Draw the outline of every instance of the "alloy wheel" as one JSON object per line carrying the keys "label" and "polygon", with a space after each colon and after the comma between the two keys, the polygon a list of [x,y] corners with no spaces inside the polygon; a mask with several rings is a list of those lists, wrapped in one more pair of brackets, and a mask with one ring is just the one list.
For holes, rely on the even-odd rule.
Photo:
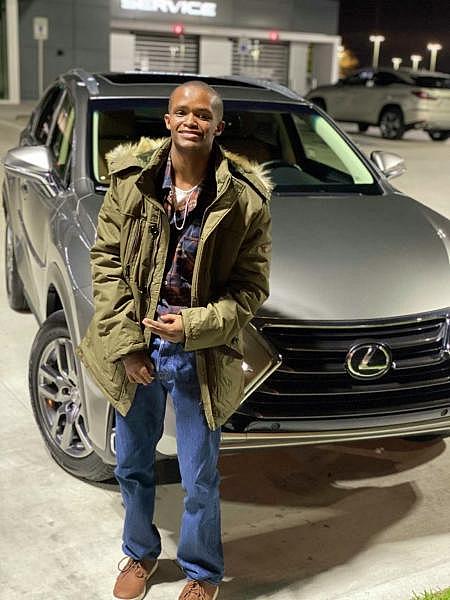
{"label": "alloy wheel", "polygon": [[93,452],[86,430],[82,404],[79,391],[73,347],[70,339],[60,337],[51,341],[44,349],[39,360],[37,388],[39,404],[43,419],[43,424],[52,440],[63,452],[75,458],[84,458]]}
{"label": "alloy wheel", "polygon": [[402,118],[400,113],[392,111],[386,111],[382,116],[380,122],[380,127],[383,137],[390,139],[394,139],[398,137],[399,133],[403,127]]}

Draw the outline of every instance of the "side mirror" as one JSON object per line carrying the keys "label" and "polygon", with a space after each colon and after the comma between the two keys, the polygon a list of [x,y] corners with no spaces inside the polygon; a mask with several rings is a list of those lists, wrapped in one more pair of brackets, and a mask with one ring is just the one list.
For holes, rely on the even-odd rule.
{"label": "side mirror", "polygon": [[3,165],[5,169],[15,175],[21,176],[34,179],[41,183],[48,197],[54,197],[61,191],[61,187],[54,175],[53,160],[51,153],[48,147],[44,146],[22,146],[10,150],[6,155],[3,161]]}
{"label": "side mirror", "polygon": [[404,160],[402,157],[396,154],[382,151],[373,151],[370,156],[372,161],[385,176],[389,179],[397,177],[406,172],[406,168]]}

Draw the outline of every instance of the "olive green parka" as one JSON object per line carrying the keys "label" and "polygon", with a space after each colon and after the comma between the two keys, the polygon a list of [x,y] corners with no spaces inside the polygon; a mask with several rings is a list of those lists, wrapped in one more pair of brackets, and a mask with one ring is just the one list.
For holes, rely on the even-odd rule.
{"label": "olive green parka", "polygon": [[[244,386],[242,331],[268,296],[271,247],[271,223],[269,205],[271,185],[259,166],[240,156],[228,153],[217,147],[215,167],[217,195],[205,211],[192,280],[191,306],[181,311],[185,333],[184,350],[196,352],[197,370],[206,420],[212,430],[226,422],[242,400]],[[107,155],[111,182],[98,216],[96,239],[91,251],[91,262],[95,313],[76,352],[106,397],[121,414],[125,415],[131,406],[137,386],[128,380],[122,359],[126,354],[148,348],[151,332],[141,324],[144,317],[154,317],[159,298],[166,260],[170,230],[168,219],[159,200],[155,184],[160,169],[164,168],[170,148],[170,139],[154,140],[143,137],[139,143],[119,146]]]}

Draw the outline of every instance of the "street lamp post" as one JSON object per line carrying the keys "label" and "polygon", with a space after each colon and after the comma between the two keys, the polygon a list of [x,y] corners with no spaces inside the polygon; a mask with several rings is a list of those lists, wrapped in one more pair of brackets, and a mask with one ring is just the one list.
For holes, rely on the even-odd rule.
{"label": "street lamp post", "polygon": [[410,56],[410,58],[412,62],[412,69],[414,70],[418,70],[419,63],[421,62],[423,56],[414,54]]}
{"label": "street lamp post", "polygon": [[442,49],[442,45],[438,43],[428,43],[427,48],[430,52],[430,71],[435,71],[436,69],[436,64],[437,52]]}
{"label": "street lamp post", "polygon": [[394,70],[398,70],[402,62],[402,58],[398,57],[394,57],[390,60],[392,60]]}
{"label": "street lamp post", "polygon": [[381,42],[385,41],[385,37],[381,35],[371,35],[369,38],[370,42],[374,43],[373,54],[372,66],[375,68],[378,67],[380,48]]}

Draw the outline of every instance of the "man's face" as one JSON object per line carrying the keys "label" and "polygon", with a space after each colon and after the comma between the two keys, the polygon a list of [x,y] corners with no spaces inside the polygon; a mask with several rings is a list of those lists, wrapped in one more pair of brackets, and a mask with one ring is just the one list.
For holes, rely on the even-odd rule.
{"label": "man's face", "polygon": [[176,147],[185,151],[210,151],[215,137],[222,133],[224,124],[217,113],[217,109],[214,105],[214,97],[208,90],[195,86],[184,86],[175,90],[169,111],[165,116],[166,127],[171,131],[172,140]]}

